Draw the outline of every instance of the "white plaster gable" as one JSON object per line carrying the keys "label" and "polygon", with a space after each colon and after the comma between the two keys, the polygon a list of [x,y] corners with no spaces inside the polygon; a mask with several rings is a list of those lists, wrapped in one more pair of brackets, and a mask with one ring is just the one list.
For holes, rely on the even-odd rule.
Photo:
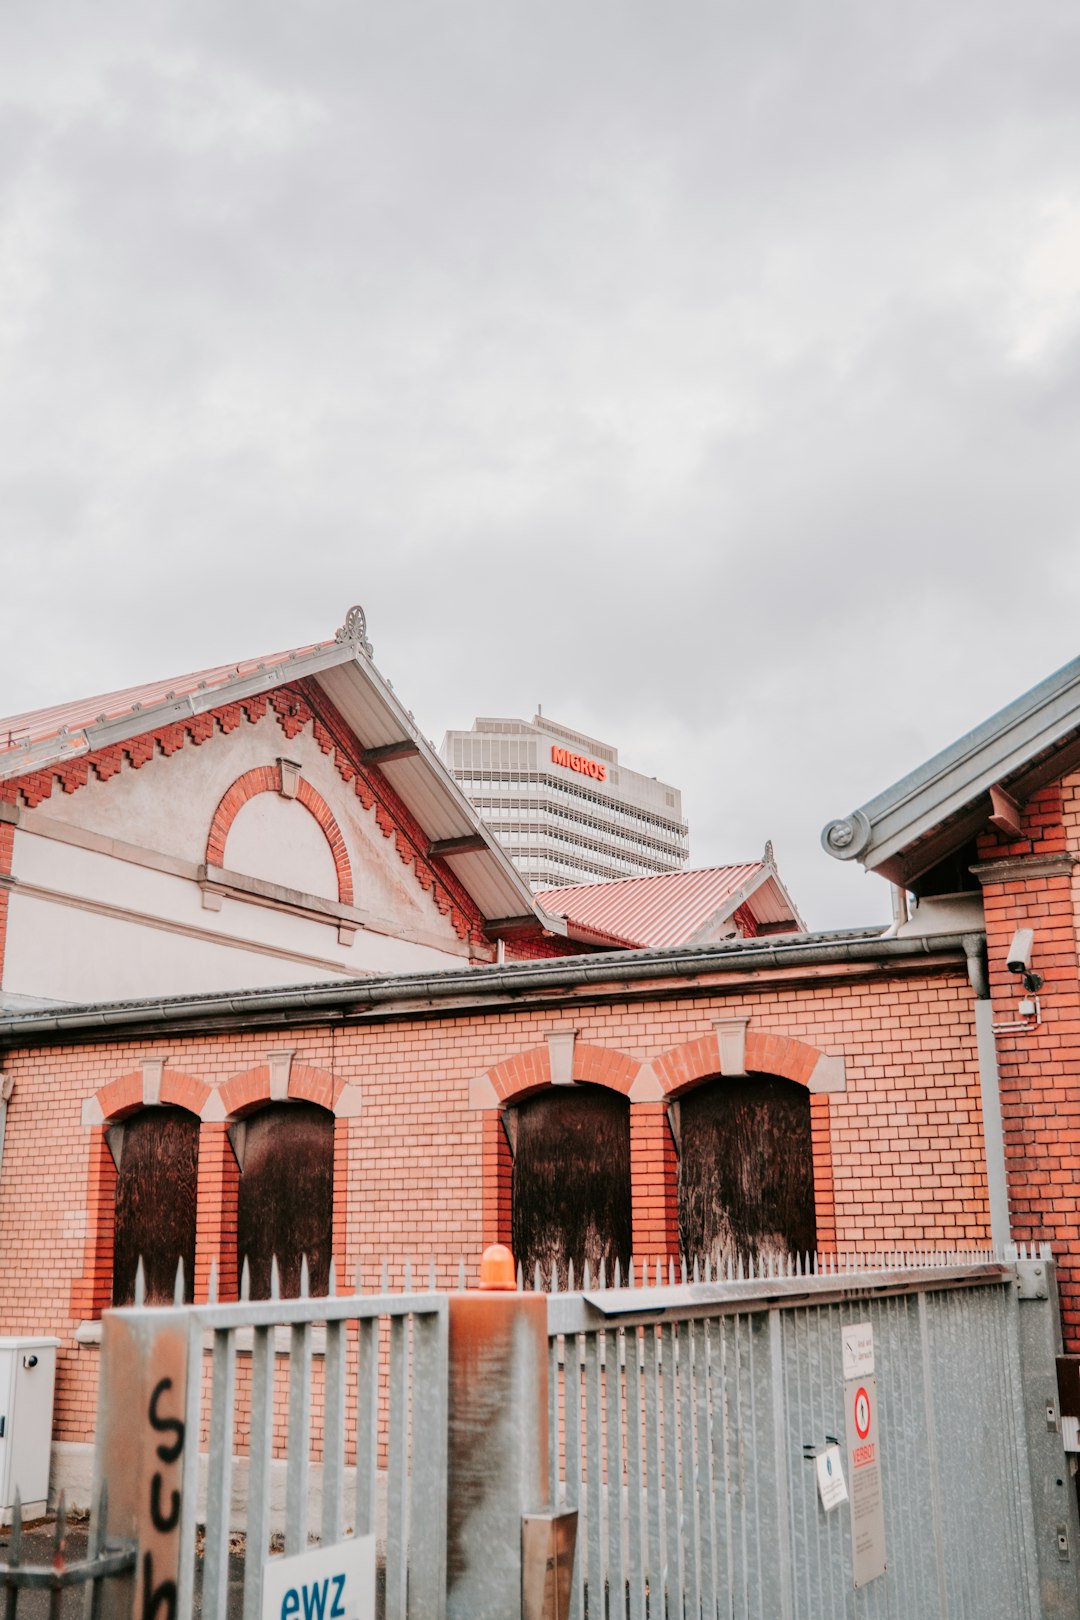
{"label": "white plaster gable", "polygon": [[[217,732],[199,745],[188,742],[169,756],[158,752],[137,770],[127,764],[106,782],[93,777],[71,795],[56,787],[36,812],[23,812],[23,825],[30,830],[39,816],[199,866],[206,858],[206,840],[215,810],[233,782],[259,765],[274,768],[283,756],[300,767],[300,773],[328,804],[343,834],[353,870],[353,904],[382,926],[399,924],[460,954],[462,943],[434,899],[377,824],[374,808],[368,811],[311,734],[311,724],[289,740],[271,710],[256,722],[242,721],[233,732]],[[306,893],[337,899],[337,882],[329,846],[313,815],[294,801],[262,793],[238,811],[224,852],[228,869]]]}
{"label": "white plaster gable", "polygon": [[302,804],[274,793],[262,793],[241,807],[228,834],[223,865],[226,869],[331,900],[338,899],[338,880],[333,856],[322,828]]}

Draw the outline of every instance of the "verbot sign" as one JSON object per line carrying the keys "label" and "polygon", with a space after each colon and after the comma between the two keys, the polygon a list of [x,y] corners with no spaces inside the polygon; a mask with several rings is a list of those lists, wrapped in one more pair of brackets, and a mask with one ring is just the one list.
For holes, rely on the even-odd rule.
{"label": "verbot sign", "polygon": [[884,1515],[878,1435],[877,1400],[877,1382],[875,1377],[859,1377],[845,1381],[846,1432],[849,1467],[854,1586],[858,1588],[884,1573],[886,1568]]}

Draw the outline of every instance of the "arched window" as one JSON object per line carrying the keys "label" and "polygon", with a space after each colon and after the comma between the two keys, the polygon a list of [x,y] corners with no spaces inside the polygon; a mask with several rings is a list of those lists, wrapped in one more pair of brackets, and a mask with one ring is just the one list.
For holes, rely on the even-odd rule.
{"label": "arched window", "polygon": [[721,1267],[811,1251],[817,1248],[809,1092],[792,1082],[770,1076],[709,1080],[680,1098],[679,1229],[682,1250],[689,1260],[707,1258]]}
{"label": "arched window", "polygon": [[141,1257],[143,1263],[147,1304],[173,1301],[178,1262],[183,1261],[186,1300],[193,1300],[196,1229],[196,1201],[200,1120],[194,1115],[178,1107],[155,1106],[142,1109],[108,1130],[109,1145],[117,1168],[113,1257],[113,1305],[129,1304],[134,1300],[136,1272]]}
{"label": "arched window", "polygon": [[515,1136],[512,1190],[512,1243],[528,1284],[532,1282],[537,1261],[546,1280],[555,1263],[564,1281],[569,1260],[573,1260],[577,1282],[587,1259],[594,1282],[603,1259],[610,1280],[617,1259],[625,1275],[632,1251],[629,1104],[623,1095],[598,1085],[557,1086],[522,1103],[512,1112],[511,1135]]}
{"label": "arched window", "polygon": [[307,1257],[310,1293],[316,1295],[328,1293],[332,1237],[334,1121],[333,1114],[316,1105],[302,1102],[273,1103],[239,1122],[231,1131],[240,1169],[237,1218],[237,1268],[240,1275],[246,1258],[250,1271],[250,1297],[269,1298],[272,1260],[276,1255],[283,1298],[299,1294],[302,1258]]}

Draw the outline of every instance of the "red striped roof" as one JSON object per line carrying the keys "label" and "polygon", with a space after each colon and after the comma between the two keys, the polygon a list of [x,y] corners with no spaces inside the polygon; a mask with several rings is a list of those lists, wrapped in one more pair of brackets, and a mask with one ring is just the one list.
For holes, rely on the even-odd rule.
{"label": "red striped roof", "polygon": [[84,698],[65,704],[0,719],[0,758],[27,744],[33,745],[65,732],[77,731],[100,720],[118,719],[138,708],[149,708],[170,698],[225,685],[231,680],[306,654],[324,643],[308,646],[146,683],[103,695]]}
{"label": "red striped roof", "polygon": [[710,923],[720,923],[748,899],[761,922],[778,923],[790,922],[794,931],[803,925],[772,865],[755,862],[543,890],[535,896],[548,914],[565,915],[570,926],[634,948],[679,946],[689,942]]}

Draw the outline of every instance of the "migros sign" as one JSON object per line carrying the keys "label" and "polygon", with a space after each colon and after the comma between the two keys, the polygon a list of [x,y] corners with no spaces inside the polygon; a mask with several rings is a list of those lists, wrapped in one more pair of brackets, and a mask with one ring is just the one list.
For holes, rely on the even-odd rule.
{"label": "migros sign", "polygon": [[572,753],[561,747],[553,745],[551,751],[551,759],[554,764],[562,766],[601,782],[607,779],[607,768],[605,764],[590,759],[583,755]]}

